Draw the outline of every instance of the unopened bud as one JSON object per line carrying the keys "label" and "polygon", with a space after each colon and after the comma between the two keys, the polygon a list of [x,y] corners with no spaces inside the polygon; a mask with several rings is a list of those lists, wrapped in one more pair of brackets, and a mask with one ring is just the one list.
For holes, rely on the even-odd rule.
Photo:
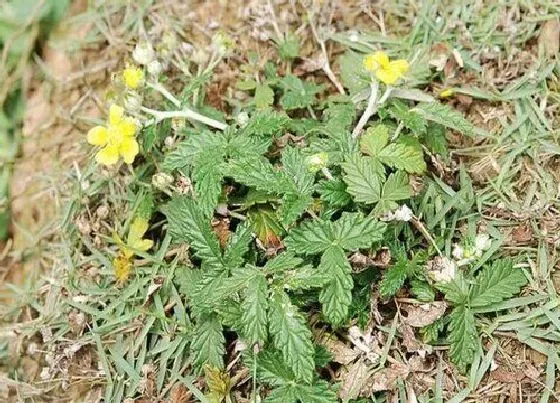
{"label": "unopened bud", "polygon": [[135,62],[139,64],[146,65],[153,61],[155,54],[154,50],[149,42],[139,42],[135,47],[133,51],[132,56]]}
{"label": "unopened bud", "polygon": [[328,154],[324,152],[320,152],[322,153],[317,153],[307,157],[305,161],[309,171],[313,172],[317,172],[327,166],[328,162]]}
{"label": "unopened bud", "polygon": [[161,173],[154,174],[152,177],[152,185],[155,187],[160,190],[164,190],[168,188],[172,184],[174,180],[173,176],[170,175],[166,173],[160,172]]}

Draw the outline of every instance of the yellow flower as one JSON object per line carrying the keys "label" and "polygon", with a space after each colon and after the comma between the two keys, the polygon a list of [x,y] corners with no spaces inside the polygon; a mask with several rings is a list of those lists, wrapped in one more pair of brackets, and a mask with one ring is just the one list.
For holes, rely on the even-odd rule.
{"label": "yellow flower", "polygon": [[447,89],[445,89],[440,92],[439,95],[440,98],[448,98],[453,96],[455,92],[454,91],[453,89],[449,88]]}
{"label": "yellow flower", "polygon": [[128,67],[124,69],[122,75],[123,79],[126,86],[132,89],[137,89],[142,83],[144,79],[144,74],[143,70],[137,67]]}
{"label": "yellow flower", "polygon": [[117,257],[114,259],[113,264],[115,271],[115,275],[117,282],[122,283],[127,280],[132,269],[134,256],[137,251],[148,251],[153,245],[153,241],[148,239],[142,239],[148,228],[148,220],[144,218],[138,217],[132,223],[129,230],[126,244],[116,233],[113,233],[113,238],[119,247],[120,251]]}
{"label": "yellow flower", "polygon": [[129,230],[126,245],[116,233],[113,233],[113,237],[121,250],[122,254],[127,258],[132,258],[137,250],[144,252],[150,249],[153,245],[153,241],[149,239],[142,239],[148,228],[148,220],[144,218],[138,217],[132,223]]}
{"label": "yellow flower", "polygon": [[380,81],[391,86],[399,79],[408,71],[409,65],[406,60],[402,59],[390,61],[388,56],[385,52],[379,51],[365,57],[363,63],[365,69],[375,74],[376,78]]}
{"label": "yellow flower", "polygon": [[128,278],[130,274],[132,267],[132,263],[130,258],[128,258],[122,254],[120,254],[114,259],[113,264],[115,271],[115,276],[118,283],[124,283]]}
{"label": "yellow flower", "polygon": [[109,113],[108,126],[97,126],[89,130],[87,137],[89,143],[93,145],[102,147],[96,156],[97,162],[104,165],[112,165],[116,163],[121,155],[126,163],[131,164],[139,151],[139,146],[134,136],[137,129],[136,121],[130,117],[125,117],[123,108],[116,105],[111,105]]}

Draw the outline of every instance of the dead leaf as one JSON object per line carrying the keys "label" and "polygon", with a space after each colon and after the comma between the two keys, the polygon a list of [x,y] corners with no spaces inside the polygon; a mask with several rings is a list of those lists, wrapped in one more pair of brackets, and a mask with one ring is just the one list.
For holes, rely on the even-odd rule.
{"label": "dead leaf", "polygon": [[379,371],[375,372],[368,382],[367,389],[367,393],[370,395],[376,392],[388,390],[395,388],[397,380],[400,379],[404,380],[408,377],[409,371],[406,365],[400,364],[393,364],[388,368],[384,368]]}
{"label": "dead leaf", "polygon": [[513,242],[518,243],[523,243],[531,241],[533,239],[533,235],[532,230],[529,225],[524,225],[516,227],[512,230],[510,235]]}
{"label": "dead leaf", "polygon": [[418,351],[422,348],[422,344],[416,339],[413,328],[409,325],[405,324],[400,325],[400,330],[403,336],[403,344],[409,353]]}
{"label": "dead leaf", "polygon": [[165,279],[163,276],[157,276],[152,279],[152,282],[148,288],[148,291],[143,304],[144,307],[148,305],[148,304],[151,300],[152,295],[159,289],[162,287]]}
{"label": "dead leaf", "polygon": [[325,347],[333,356],[333,361],[345,365],[347,365],[354,361],[358,356],[359,352],[354,350],[341,341],[332,336],[325,335],[321,342]]}
{"label": "dead leaf", "polygon": [[352,364],[344,375],[341,376],[342,381],[342,385],[339,392],[339,397],[344,401],[358,398],[369,378],[370,370],[368,366],[362,358],[356,362]]}
{"label": "dead leaf", "polygon": [[418,305],[402,305],[401,309],[405,311],[407,315],[404,319],[405,323],[413,327],[424,327],[434,322],[444,315],[447,305],[444,301],[437,301],[435,302]]}
{"label": "dead leaf", "polygon": [[550,20],[544,23],[541,28],[538,41],[539,47],[543,51],[545,55],[549,57],[553,57],[559,53],[560,49],[560,22],[556,19]]}
{"label": "dead leaf", "polygon": [[222,218],[218,219],[214,219],[212,222],[212,228],[216,234],[219,240],[220,245],[222,249],[226,247],[229,241],[231,234],[230,227],[230,222],[229,218]]}
{"label": "dead leaf", "polygon": [[176,383],[172,388],[171,390],[170,397],[170,402],[173,403],[186,403],[190,402],[192,397],[192,393],[189,391],[187,389],[184,385],[180,383]]}
{"label": "dead leaf", "polygon": [[522,372],[512,372],[500,367],[501,368],[499,368],[492,372],[492,378],[498,381],[506,383],[514,383],[519,381],[526,377],[525,376]]}

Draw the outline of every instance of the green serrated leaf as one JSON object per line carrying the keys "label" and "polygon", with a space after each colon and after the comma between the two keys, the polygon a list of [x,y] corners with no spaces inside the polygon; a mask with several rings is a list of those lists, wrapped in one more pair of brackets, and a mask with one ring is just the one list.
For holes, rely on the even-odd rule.
{"label": "green serrated leaf", "polygon": [[285,271],[279,280],[283,285],[284,289],[289,290],[307,290],[315,288],[320,288],[327,284],[332,279],[329,275],[322,271],[317,269],[310,265],[299,267],[293,270]]}
{"label": "green serrated leaf", "polygon": [[293,181],[295,191],[300,194],[310,194],[313,189],[315,175],[307,167],[305,156],[302,155],[301,151],[293,147],[288,147],[283,150],[281,161],[283,169],[290,181]]}
{"label": "green serrated leaf", "polygon": [[162,210],[167,217],[167,229],[172,236],[177,241],[188,242],[195,251],[195,255],[204,260],[222,265],[222,255],[220,246],[216,235],[211,229],[209,220],[205,216],[198,206],[196,202],[185,196],[174,197]]}
{"label": "green serrated leaf", "polygon": [[333,241],[344,249],[351,251],[363,248],[367,248],[371,246],[373,242],[381,240],[386,229],[387,225],[371,217],[364,218],[361,213],[352,213],[344,212],[339,219],[332,224]]}
{"label": "green serrated leaf", "polygon": [[379,290],[380,294],[383,298],[387,298],[395,295],[403,285],[408,276],[407,261],[403,259],[399,259],[396,264],[389,267],[380,283]]}
{"label": "green serrated leaf", "polygon": [[239,158],[252,157],[266,153],[273,141],[270,138],[251,136],[244,134],[238,134],[230,137],[226,147],[225,148],[226,155],[231,158]]}
{"label": "green serrated leaf", "polygon": [[287,111],[296,109],[305,108],[312,105],[315,101],[316,94],[321,91],[322,87],[310,82],[304,81],[291,74],[289,74],[281,79],[281,85],[284,91],[283,95],[280,99],[280,105]]}
{"label": "green serrated leaf", "polygon": [[271,260],[268,260],[264,267],[265,267],[266,271],[272,273],[280,273],[286,270],[292,270],[299,266],[303,263],[303,259],[297,257],[291,252],[284,252],[279,254]]}
{"label": "green serrated leaf", "polygon": [[411,110],[418,113],[424,117],[424,119],[431,121],[460,132],[465,135],[470,136],[475,134],[475,128],[470,121],[466,120],[461,113],[446,105],[436,102],[432,102],[428,103],[421,103]]}
{"label": "green serrated leaf", "polygon": [[286,384],[272,390],[269,394],[265,399],[263,403],[298,403],[298,399],[295,393],[293,386]]}
{"label": "green serrated leaf", "polygon": [[439,154],[444,157],[448,157],[448,145],[447,140],[445,134],[445,128],[439,124],[429,123],[426,134],[422,137],[423,141],[430,151],[435,154]]}
{"label": "green serrated leaf", "polygon": [[353,142],[351,138],[351,127],[354,121],[356,114],[356,107],[351,103],[341,103],[329,106],[323,113],[323,118],[325,130],[330,138],[328,143],[330,146],[334,139],[337,151],[350,152],[353,146]]}
{"label": "green serrated leaf", "polygon": [[453,362],[458,366],[463,373],[467,366],[473,362],[474,356],[479,347],[480,342],[476,328],[474,314],[466,307],[461,305],[454,308],[450,315],[449,332],[448,339],[450,343],[450,355]]}
{"label": "green serrated leaf", "polygon": [[380,202],[376,209],[380,213],[398,208],[396,201],[408,199],[412,194],[412,190],[406,173],[402,171],[398,171],[388,176],[387,180],[383,186],[381,194]]}
{"label": "green serrated leaf", "polygon": [[[210,216],[217,205],[220,196],[222,192],[222,178],[221,167],[218,161],[222,157],[213,152],[201,158],[202,156],[197,159],[197,163],[193,169],[192,176],[194,180],[194,188],[199,208],[205,216]],[[204,161],[199,160],[204,159]]]}
{"label": "green serrated leaf", "polygon": [[242,333],[250,345],[257,344],[263,345],[267,338],[267,317],[268,295],[267,285],[265,277],[261,275],[254,278],[251,282],[247,283],[247,287],[242,305],[243,312],[242,319]]}
{"label": "green serrated leaf", "polygon": [[268,85],[264,84],[258,84],[255,90],[255,94],[254,99],[257,109],[264,109],[270,107],[274,102],[274,92]]}
{"label": "green serrated leaf", "polygon": [[365,134],[362,135],[360,139],[360,149],[362,153],[372,156],[377,156],[381,150],[387,146],[389,139],[389,129],[386,125],[380,124],[368,128]]}
{"label": "green serrated leaf", "polygon": [[278,53],[281,59],[289,61],[294,59],[299,56],[300,49],[300,45],[299,40],[297,36],[291,33],[290,33],[285,36],[284,40],[280,41],[278,44]]}
{"label": "green serrated leaf", "polygon": [[271,109],[265,109],[257,111],[251,115],[247,124],[243,130],[243,133],[248,136],[271,137],[278,137],[283,134],[283,130],[287,127],[290,118],[284,113],[277,112]]}
{"label": "green serrated leaf", "polygon": [[295,377],[292,370],[289,368],[283,360],[280,351],[275,351],[265,350],[258,354],[255,359],[249,362],[249,367],[253,370],[256,361],[257,376],[260,381],[268,384],[277,386],[295,381]]}
{"label": "green serrated leaf", "polygon": [[348,314],[348,309],[352,300],[352,295],[353,281],[351,273],[352,269],[346,257],[343,249],[339,246],[331,246],[322,255],[319,268],[326,276],[330,277],[330,280],[321,291],[319,299],[322,305],[323,314],[330,323],[336,326],[342,325],[346,319]]}
{"label": "green serrated leaf", "polygon": [[407,128],[412,132],[419,135],[426,133],[427,125],[426,119],[421,115],[417,112],[410,109],[406,103],[400,100],[394,99],[391,105],[388,110],[391,117],[400,122]]}
{"label": "green serrated leaf", "polygon": [[245,91],[252,90],[256,88],[257,87],[257,83],[256,81],[252,79],[247,79],[249,80],[240,80],[236,82],[236,88]]}
{"label": "green serrated leaf", "polygon": [[292,370],[296,378],[310,384],[313,378],[314,370],[312,334],[305,319],[297,309],[291,302],[289,297],[284,291],[278,290],[272,296],[269,302],[269,332],[273,339],[274,346],[282,352],[283,359]]}
{"label": "green serrated leaf", "polygon": [[225,138],[220,134],[204,130],[200,132],[189,131],[187,139],[177,144],[176,148],[172,151],[166,154],[163,164],[163,168],[167,170],[180,170],[194,163],[195,159],[204,151],[212,151],[214,152],[221,149],[225,143]]}
{"label": "green serrated leaf", "polygon": [[225,174],[233,178],[238,182],[255,188],[263,191],[281,193],[290,188],[290,184],[282,172],[277,171],[264,157],[251,157],[241,158],[230,161],[225,170]]}
{"label": "green serrated leaf", "polygon": [[404,170],[410,173],[421,174],[426,170],[426,164],[423,157],[423,152],[420,146],[416,147],[402,142],[392,143],[388,145],[380,151],[377,156],[382,163],[391,166],[391,167]]}
{"label": "green serrated leaf", "polygon": [[230,268],[239,267],[244,263],[244,256],[249,250],[250,243],[253,239],[252,231],[247,222],[239,224],[231,238],[224,252],[224,261]]}
{"label": "green serrated leaf", "polygon": [[436,288],[445,293],[445,299],[451,302],[456,305],[461,305],[465,304],[468,300],[469,296],[469,284],[465,280],[462,274],[462,272],[458,271],[452,281],[445,283],[437,283]]}
{"label": "green serrated leaf", "polygon": [[223,355],[225,351],[224,347],[225,341],[222,326],[216,315],[208,315],[200,318],[192,338],[190,348],[194,367],[200,371],[204,365],[208,364],[220,369],[224,368]]}
{"label": "green serrated leaf", "polygon": [[233,330],[239,331],[243,324],[242,319],[243,311],[240,303],[232,298],[224,300],[224,302],[214,307],[214,311],[218,314],[223,325]]}
{"label": "green serrated leaf", "polygon": [[299,254],[316,254],[322,252],[330,247],[333,241],[334,237],[332,229],[332,223],[327,221],[315,220],[307,220],[298,228],[292,229],[284,241],[289,250]]}
{"label": "green serrated leaf", "polygon": [[295,222],[307,209],[311,204],[313,200],[310,194],[286,193],[282,199],[282,205],[279,211],[278,215],[280,220],[285,227]]}
{"label": "green serrated leaf", "polygon": [[433,288],[427,282],[415,279],[411,281],[411,290],[413,294],[419,301],[426,302],[431,302],[435,300],[435,293]]}
{"label": "green serrated leaf", "polygon": [[318,380],[312,385],[295,385],[296,393],[295,393],[300,402],[311,403],[335,403],[339,401],[336,392],[331,389],[331,385],[326,381],[322,380]]}
{"label": "green serrated leaf", "polygon": [[491,266],[485,266],[477,277],[474,285],[471,290],[470,297],[470,306],[474,308],[477,307],[482,307],[505,300],[519,293],[521,288],[528,282],[522,270],[514,268],[513,260],[509,259],[501,259],[493,262]]}
{"label": "green serrated leaf", "polygon": [[385,171],[382,165],[376,160],[370,157],[366,157],[355,155],[342,164],[344,172],[343,179],[347,186],[347,192],[354,196],[354,200],[358,202],[373,203],[379,201],[381,193],[381,185],[385,178]]}
{"label": "green serrated leaf", "polygon": [[351,195],[347,191],[347,185],[341,180],[337,178],[331,180],[325,180],[320,182],[316,187],[317,190],[320,194],[320,199],[324,202],[328,203],[334,207],[342,207],[352,202]]}

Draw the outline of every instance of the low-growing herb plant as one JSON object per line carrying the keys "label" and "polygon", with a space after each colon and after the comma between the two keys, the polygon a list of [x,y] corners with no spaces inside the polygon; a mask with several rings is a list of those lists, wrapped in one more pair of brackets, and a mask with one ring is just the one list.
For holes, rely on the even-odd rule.
{"label": "low-growing herb plant", "polygon": [[[165,88],[165,79],[149,45],[140,44],[133,55],[139,66],[127,66],[120,78],[123,94],[110,108],[108,125],[92,128],[87,141],[99,147],[97,163],[112,166],[121,159],[134,167],[135,182],[130,185],[137,208],[125,242],[115,236],[120,251],[113,262],[116,280],[125,287],[136,254],[147,254],[152,247],[162,274],[183,302],[184,334],[189,353],[188,364],[195,373],[215,374],[225,367],[226,341],[236,340],[256,384],[268,386],[267,402],[337,402],[336,388],[320,378],[318,368],[327,363],[321,354],[312,327],[321,325],[337,330],[363,321],[363,314],[356,313],[356,295],[367,295],[372,284],[357,283],[352,256],[358,253],[372,259],[389,250],[390,261],[374,287],[385,301],[407,286],[418,301],[433,301],[440,290],[452,306],[451,314],[422,331],[428,340],[435,341],[447,325],[452,359],[464,370],[480,346],[474,317],[477,309],[487,307],[517,293],[526,280],[509,259],[484,267],[479,274],[458,268],[457,261],[442,252],[450,230],[435,237],[431,233],[448,211],[441,206],[450,193],[435,191],[447,185],[428,178],[426,161],[436,154],[446,157],[445,126],[469,135],[477,130],[462,115],[408,84],[407,74],[414,74],[415,66],[403,59],[393,60],[382,50],[368,56],[349,51],[339,61],[346,94],[331,95],[325,86],[289,73],[281,74],[268,62],[261,71],[252,54],[236,87],[249,95],[244,101],[229,100],[234,112],[226,114],[205,104],[205,84],[229,45],[225,35],[216,36],[214,51],[205,69],[187,79],[178,98]],[[292,38],[281,44],[284,57],[289,64],[298,48]],[[171,243],[189,250],[168,259],[162,255]]]}

